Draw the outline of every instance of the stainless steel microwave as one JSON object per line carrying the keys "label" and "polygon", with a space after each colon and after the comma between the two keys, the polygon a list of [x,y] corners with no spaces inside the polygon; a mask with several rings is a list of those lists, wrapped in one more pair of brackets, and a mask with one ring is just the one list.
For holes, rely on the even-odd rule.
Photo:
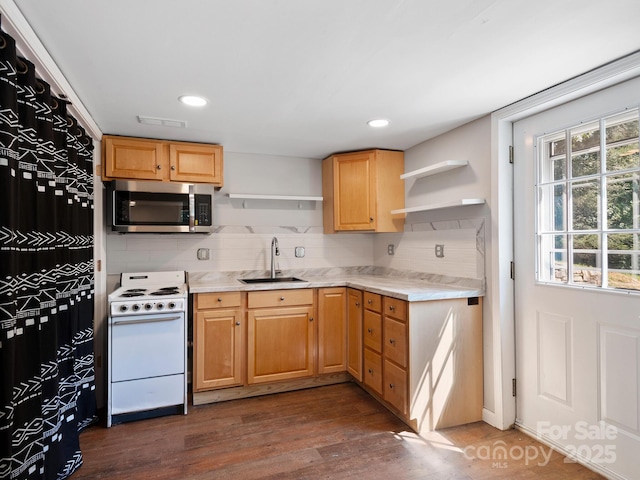
{"label": "stainless steel microwave", "polygon": [[163,182],[114,180],[109,185],[109,217],[113,231],[124,233],[211,233],[213,229],[212,221],[214,189],[213,185]]}

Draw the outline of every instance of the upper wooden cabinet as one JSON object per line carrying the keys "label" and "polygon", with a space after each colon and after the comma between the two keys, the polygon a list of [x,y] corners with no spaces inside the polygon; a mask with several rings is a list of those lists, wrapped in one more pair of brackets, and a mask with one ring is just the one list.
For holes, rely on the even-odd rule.
{"label": "upper wooden cabinet", "polygon": [[404,170],[404,153],[399,151],[379,150],[364,151],[333,155],[323,160],[323,220],[325,233],[349,231],[394,232],[403,231],[405,214],[392,215],[391,210],[404,209],[404,182],[399,178]]}
{"label": "upper wooden cabinet", "polygon": [[217,186],[223,186],[223,148],[219,145],[177,142],[104,135],[103,140],[103,180],[120,179],[129,179],[207,183]]}

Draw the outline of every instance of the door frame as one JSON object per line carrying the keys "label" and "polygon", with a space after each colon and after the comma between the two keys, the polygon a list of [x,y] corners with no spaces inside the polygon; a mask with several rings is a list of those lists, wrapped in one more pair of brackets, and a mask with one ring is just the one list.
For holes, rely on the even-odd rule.
{"label": "door frame", "polygon": [[491,241],[489,270],[488,299],[493,306],[490,310],[490,318],[484,320],[491,322],[493,335],[491,342],[492,346],[493,372],[485,372],[485,376],[491,375],[494,380],[494,412],[484,408],[482,420],[500,429],[510,428],[516,421],[516,403],[513,394],[513,380],[515,376],[515,320],[514,283],[511,278],[511,263],[513,259],[513,170],[509,160],[510,147],[513,143],[513,123],[519,120],[640,75],[640,50],[496,111],[491,114],[491,181],[496,187],[491,190]]}

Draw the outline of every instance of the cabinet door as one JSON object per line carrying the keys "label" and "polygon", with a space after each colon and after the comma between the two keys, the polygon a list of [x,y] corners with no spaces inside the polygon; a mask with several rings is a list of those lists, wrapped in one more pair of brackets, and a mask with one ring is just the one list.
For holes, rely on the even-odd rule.
{"label": "cabinet door", "polygon": [[384,364],[384,400],[397,409],[402,415],[406,415],[407,411],[407,374],[405,369],[399,367],[393,363],[385,359]]}
{"label": "cabinet door", "polygon": [[338,288],[322,288],[318,290],[318,373],[333,373],[346,371],[347,365],[347,333],[346,310],[347,298],[345,287]]}
{"label": "cabinet door", "polygon": [[200,391],[214,388],[241,385],[243,381],[242,377],[243,341],[242,310],[220,310],[199,311],[196,315],[196,325],[194,339],[194,391]]}
{"label": "cabinet door", "polygon": [[405,368],[407,367],[408,339],[406,323],[398,321],[389,317],[384,317],[384,357]]}
{"label": "cabinet door", "polygon": [[382,351],[382,318],[381,314],[365,308],[364,313],[364,345],[379,353]]}
{"label": "cabinet door", "polygon": [[313,312],[313,307],[272,308],[248,310],[248,383],[252,384],[304,377],[313,376],[315,334]]}
{"label": "cabinet door", "polygon": [[380,354],[368,348],[364,348],[364,384],[371,388],[380,395],[383,395],[382,358]]}
{"label": "cabinet door", "polygon": [[347,370],[357,381],[363,381],[363,372],[362,368],[363,358],[363,348],[362,327],[363,319],[362,296],[362,291],[354,289],[347,289],[348,298],[347,305],[347,357]]}
{"label": "cabinet door", "polygon": [[222,155],[222,147],[217,145],[179,143],[173,144],[169,145],[169,159],[170,167],[169,178],[173,181],[207,183],[213,184],[217,186],[223,186]]}
{"label": "cabinet door", "polygon": [[167,166],[162,143],[150,140],[120,137],[110,137],[104,136],[105,145],[104,149],[105,177],[110,178],[140,179],[151,180],[161,180],[167,176],[166,170]]}
{"label": "cabinet door", "polygon": [[375,230],[376,226],[375,212],[376,208],[376,197],[375,192],[376,188],[375,155],[369,152],[334,156],[334,227],[336,231],[344,231]]}

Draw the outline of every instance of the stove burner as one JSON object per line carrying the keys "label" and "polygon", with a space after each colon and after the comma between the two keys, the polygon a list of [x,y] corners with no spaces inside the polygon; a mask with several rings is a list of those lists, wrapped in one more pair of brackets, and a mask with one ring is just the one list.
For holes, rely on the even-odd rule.
{"label": "stove burner", "polygon": [[125,298],[139,297],[144,295],[144,290],[143,290],[139,292],[135,291],[129,291],[123,292],[120,296],[120,297]]}
{"label": "stove burner", "polygon": [[161,289],[150,293],[150,295],[159,296],[174,295],[178,295],[179,293],[178,289],[177,288],[175,289]]}
{"label": "stove burner", "polygon": [[125,290],[125,293],[141,293],[145,292],[146,289],[140,288],[132,288],[134,289],[129,289]]}
{"label": "stove burner", "polygon": [[160,291],[177,291],[179,287],[164,287],[157,289]]}

